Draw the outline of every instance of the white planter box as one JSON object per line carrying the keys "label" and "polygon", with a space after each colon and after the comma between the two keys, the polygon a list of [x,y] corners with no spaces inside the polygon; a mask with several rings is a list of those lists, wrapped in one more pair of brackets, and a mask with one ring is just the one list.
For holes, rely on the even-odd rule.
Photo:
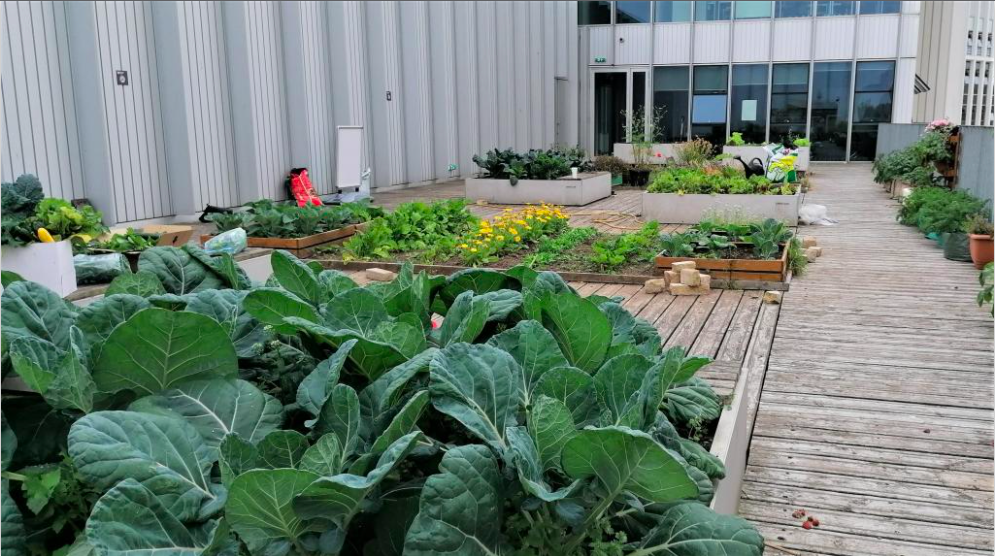
{"label": "white planter box", "polygon": [[[756,145],[742,146],[735,146],[725,145],[722,152],[735,156],[740,156],[748,163],[755,158],[760,159],[764,163],[767,159],[768,155],[763,146]],[[810,159],[810,147],[799,147],[795,165],[796,170],[801,171],[807,171]]]}
{"label": "white planter box", "polygon": [[642,197],[642,219],[646,221],[654,220],[661,223],[694,224],[716,213],[734,213],[737,217],[763,219],[774,218],[788,225],[797,225],[799,208],[801,204],[801,194],[787,195],[686,194],[682,195],[674,193],[653,193],[643,192]]}
{"label": "white planter box", "polygon": [[71,244],[69,239],[53,243],[36,243],[21,247],[3,246],[0,267],[4,270],[15,272],[25,279],[33,281],[43,285],[64,297],[77,289],[77,285]]}
{"label": "white planter box", "polygon": [[514,205],[548,203],[565,206],[582,206],[610,196],[612,191],[611,174],[607,172],[598,173],[582,173],[577,180],[569,176],[553,180],[520,180],[513,187],[508,179],[472,178],[465,181],[466,198],[474,201],[481,200],[496,204],[507,204]]}
{"label": "white planter box", "polygon": [[[650,152],[645,161],[650,164],[665,164],[669,158],[677,158],[676,148],[680,143],[659,144],[653,143]],[[628,163],[635,163],[635,158],[633,152],[633,145],[628,143],[615,143],[613,146],[613,155]],[[658,152],[661,156],[657,157]]]}

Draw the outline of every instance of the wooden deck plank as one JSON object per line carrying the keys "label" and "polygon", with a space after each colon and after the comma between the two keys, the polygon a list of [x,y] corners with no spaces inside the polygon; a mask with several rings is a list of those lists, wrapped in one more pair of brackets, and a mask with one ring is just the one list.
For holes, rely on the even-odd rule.
{"label": "wooden deck plank", "polygon": [[[764,554],[921,556],[992,553],[995,453],[993,440],[992,319],[974,304],[978,275],[971,265],[947,261],[933,243],[894,221],[896,205],[871,182],[868,165],[817,166],[806,202],[827,205],[838,226],[803,228],[801,234],[815,236],[825,252],[804,277],[796,277],[783,299],[754,427],[739,513],[755,523],[771,544]],[[806,531],[790,513],[801,507],[820,517],[820,528]]]}

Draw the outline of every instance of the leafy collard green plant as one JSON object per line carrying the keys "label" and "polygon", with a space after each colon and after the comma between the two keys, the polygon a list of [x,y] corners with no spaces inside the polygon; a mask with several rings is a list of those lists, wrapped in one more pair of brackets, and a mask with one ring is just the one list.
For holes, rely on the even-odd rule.
{"label": "leafy collard green plant", "polygon": [[73,307],[39,285],[22,280],[9,282],[1,300],[6,373],[16,373],[37,393],[5,401],[3,424],[3,549],[13,554],[64,552],[75,554],[254,555],[604,554],[761,555],[764,541],[748,522],[708,510],[714,482],[725,474],[722,463],[682,433],[719,417],[721,402],[705,382],[693,376],[709,359],[685,356],[683,348],[663,349],[655,327],[630,315],[615,299],[579,296],[559,276],[518,267],[505,272],[471,269],[443,279],[403,270],[393,282],[360,287],[344,274],[307,264],[281,251],[273,254],[273,276],[264,287],[252,285],[225,271],[227,263],[197,253],[156,247],[145,252],[142,278],[123,282],[116,292],[84,308]]}

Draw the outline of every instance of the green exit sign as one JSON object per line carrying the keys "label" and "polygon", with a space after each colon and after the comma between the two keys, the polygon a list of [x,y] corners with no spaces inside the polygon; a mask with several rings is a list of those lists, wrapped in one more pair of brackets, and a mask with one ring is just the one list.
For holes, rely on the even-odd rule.
{"label": "green exit sign", "polygon": [[606,63],[606,57],[595,57],[594,60],[595,63]]}

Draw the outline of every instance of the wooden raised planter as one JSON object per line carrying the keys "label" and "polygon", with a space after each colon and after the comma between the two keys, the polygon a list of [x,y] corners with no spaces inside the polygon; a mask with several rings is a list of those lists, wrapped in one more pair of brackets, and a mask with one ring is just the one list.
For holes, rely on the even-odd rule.
{"label": "wooden raised planter", "polygon": [[[662,271],[670,270],[674,262],[695,261],[697,269],[711,275],[713,280],[723,280],[732,282],[742,280],[776,282],[785,282],[788,278],[788,252],[787,245],[783,245],[779,258],[772,260],[742,259],[720,259],[656,256],[656,266]],[[741,242],[735,245],[746,245]]]}
{"label": "wooden raised planter", "polygon": [[[369,223],[351,224],[338,229],[299,238],[287,238],[247,237],[247,247],[279,249],[288,251],[299,258],[306,258],[310,256],[316,247],[341,241],[365,229]],[[202,235],[200,238],[202,246],[216,235]]]}

